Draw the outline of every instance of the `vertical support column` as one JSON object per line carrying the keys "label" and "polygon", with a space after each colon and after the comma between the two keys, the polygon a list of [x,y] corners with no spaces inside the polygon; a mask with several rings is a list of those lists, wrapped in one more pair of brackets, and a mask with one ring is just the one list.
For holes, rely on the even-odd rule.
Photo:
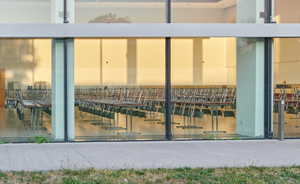
{"label": "vertical support column", "polygon": [[62,80],[64,77],[64,39],[60,38],[58,39],[52,39],[52,105],[51,110],[52,116],[52,129],[51,136],[52,134],[52,139],[56,141],[63,141],[65,137],[64,132],[64,114],[65,116],[64,109],[64,80]]}
{"label": "vertical support column", "polygon": [[67,38],[64,38],[64,115],[65,113],[64,120],[64,128],[65,142],[68,142],[68,85],[68,75],[67,70],[68,72],[67,63]]}
{"label": "vertical support column", "polygon": [[5,107],[5,68],[0,68],[0,107]]}
{"label": "vertical support column", "polygon": [[51,0],[51,23],[63,23],[64,21],[64,1],[58,0]]}
{"label": "vertical support column", "polygon": [[284,139],[284,107],[285,101],[283,100],[279,100],[278,103],[278,139],[279,141],[283,141]]}
{"label": "vertical support column", "polygon": [[[74,140],[74,39],[61,39],[52,39],[52,133],[51,131],[53,140],[58,141],[70,141]],[[51,0],[51,23],[74,23],[74,0]]]}
{"label": "vertical support column", "polygon": [[74,38],[67,38],[67,61],[66,59],[67,65],[67,94],[67,129],[68,141],[74,141],[75,137],[74,133],[75,131],[75,106],[75,94],[74,75]]}
{"label": "vertical support column", "polygon": [[[64,62],[65,68],[64,72],[65,87],[64,91],[65,97],[65,139],[66,142],[70,141],[74,141],[75,137],[75,104],[75,94],[74,73],[74,38],[65,38],[64,43],[64,49],[65,57]],[[64,0],[64,23],[74,23],[74,0]]]}
{"label": "vertical support column", "polygon": [[136,81],[137,65],[137,39],[133,38],[131,39],[127,39],[127,85],[134,86],[136,85]]}
{"label": "vertical support column", "polygon": [[[165,40],[165,106],[166,110],[165,115],[165,121],[166,121],[165,125],[165,129],[166,133],[165,135],[167,140],[172,140],[171,123],[171,39],[170,37],[166,37]],[[165,14],[166,12],[165,21],[167,23],[171,23],[171,0],[166,0],[165,3]]]}
{"label": "vertical support column", "polygon": [[264,114],[265,112],[264,121],[264,137],[272,139],[273,137],[273,88],[273,81],[272,83],[273,74],[272,45],[272,38],[265,38],[265,62],[264,70],[265,74],[264,81]]}
{"label": "vertical support column", "polygon": [[64,23],[75,23],[75,1],[73,0],[64,0],[66,3],[65,13],[66,19],[67,22]]}
{"label": "vertical support column", "polygon": [[265,1],[261,0],[238,0],[237,3],[237,23],[264,23],[265,21],[265,19],[264,18],[260,18],[260,12],[265,12]]}
{"label": "vertical support column", "polygon": [[[237,38],[237,98],[236,102],[237,106],[236,125],[236,133],[253,137],[264,137],[264,116],[265,112],[264,105],[264,69],[265,51],[264,39],[258,38]],[[264,1],[258,0],[241,0],[237,2],[237,21],[240,23],[264,23],[264,18],[260,18],[260,12],[264,12]]]}
{"label": "vertical support column", "polygon": [[[264,136],[264,70],[264,39],[255,38],[237,38],[237,46],[238,44],[237,53],[237,98],[236,103],[237,107],[236,124],[236,133],[239,134],[255,137],[260,137]],[[245,42],[254,42],[250,45],[241,45],[248,39],[249,40]],[[249,47],[252,49],[246,48],[243,47]]]}
{"label": "vertical support column", "polygon": [[[51,86],[52,90],[52,102],[51,113],[52,121],[51,126],[52,124],[52,130],[51,134],[54,141],[64,141],[65,139],[64,127],[65,123],[64,100],[65,102],[64,93],[64,79],[64,64],[64,39],[61,38],[57,39],[53,38],[52,41],[52,82]],[[64,1],[58,0],[51,0],[51,23],[64,23]]]}
{"label": "vertical support column", "polygon": [[202,85],[202,74],[203,76],[202,67],[202,41],[203,43],[202,38],[193,38],[193,84],[196,85]]}

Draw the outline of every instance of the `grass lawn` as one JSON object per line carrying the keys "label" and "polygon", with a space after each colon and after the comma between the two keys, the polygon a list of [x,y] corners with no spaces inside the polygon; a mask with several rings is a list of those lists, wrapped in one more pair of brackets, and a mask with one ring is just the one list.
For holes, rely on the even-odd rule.
{"label": "grass lawn", "polygon": [[75,170],[63,169],[56,171],[50,171],[30,172],[22,171],[0,172],[0,183],[66,183],[70,184],[81,183],[231,183],[300,183],[300,166],[284,167],[257,167],[249,166],[251,167],[237,168],[187,168],[189,167],[173,169],[149,169],[139,170],[131,169],[109,170],[95,170],[94,168]]}

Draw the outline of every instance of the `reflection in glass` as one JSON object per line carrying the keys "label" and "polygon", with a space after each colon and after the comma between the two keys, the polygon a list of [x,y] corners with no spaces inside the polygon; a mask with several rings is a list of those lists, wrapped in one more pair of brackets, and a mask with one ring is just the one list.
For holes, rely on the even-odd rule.
{"label": "reflection in glass", "polygon": [[124,1],[116,0],[109,0],[92,2],[88,1],[75,0],[75,23],[165,23],[165,2],[166,1],[162,0]]}
{"label": "reflection in glass", "polygon": [[186,1],[181,0],[177,1],[172,1],[171,6],[171,11],[172,17],[171,19],[172,23],[264,23],[264,19],[259,17],[258,12],[264,12],[264,1],[258,0],[210,0],[192,1],[194,0]]}
{"label": "reflection in glass", "polygon": [[285,138],[291,138],[300,137],[300,131],[299,108],[300,83],[299,79],[300,59],[299,49],[300,49],[300,38],[275,38],[274,41],[274,107],[273,116],[274,122],[273,126],[274,132],[274,136],[277,137],[278,127],[278,99],[285,100],[285,107],[284,120],[285,124],[284,126]]}
{"label": "reflection in glass", "polygon": [[165,139],[164,115],[165,55],[165,38],[94,38],[90,39],[76,38],[75,41],[75,99],[76,103],[75,112],[75,140],[148,140]]}
{"label": "reflection in glass", "polygon": [[237,9],[236,0],[229,0],[221,1],[209,0],[207,1],[172,1],[171,8],[172,17],[171,20],[174,23],[236,23],[237,18],[236,13]]}
{"label": "reflection in glass", "polygon": [[300,23],[300,18],[299,16],[300,10],[299,11],[300,1],[296,0],[283,0],[285,1],[279,0],[274,0],[274,20],[278,23]]}
{"label": "reflection in glass", "polygon": [[263,81],[257,81],[253,79],[263,76],[264,45],[262,40],[255,38],[214,38],[172,38],[171,42],[172,54],[171,68],[172,100],[172,130],[174,139],[235,139],[262,138],[264,129],[263,119],[264,115],[263,102]]}
{"label": "reflection in glass", "polygon": [[37,0],[33,1],[27,0],[20,0],[16,1],[8,0],[0,0],[0,23],[51,23],[51,1],[49,0]]}
{"label": "reflection in glass", "polygon": [[1,116],[0,125],[0,138],[6,141],[27,141],[27,139],[35,136],[36,135],[45,137],[51,140],[51,132],[52,128],[51,117],[51,49],[51,39],[0,39],[0,109]]}

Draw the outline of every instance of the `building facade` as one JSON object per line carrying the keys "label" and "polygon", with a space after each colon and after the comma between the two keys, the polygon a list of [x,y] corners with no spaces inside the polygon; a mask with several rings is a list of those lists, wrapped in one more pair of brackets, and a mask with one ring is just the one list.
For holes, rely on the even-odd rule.
{"label": "building facade", "polygon": [[300,138],[299,106],[300,84],[299,72],[300,68],[300,7],[300,2],[296,0],[130,0],[0,0],[0,131],[0,138],[7,141],[24,142],[37,135],[46,137],[53,142],[70,141],[176,140],[207,139],[268,139],[276,138],[278,129],[278,100],[285,100],[285,138]]}

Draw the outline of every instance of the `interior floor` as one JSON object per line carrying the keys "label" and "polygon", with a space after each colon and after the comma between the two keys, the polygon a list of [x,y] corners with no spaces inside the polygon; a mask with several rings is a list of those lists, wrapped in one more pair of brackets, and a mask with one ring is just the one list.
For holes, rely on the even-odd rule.
{"label": "interior floor", "polygon": [[48,116],[45,112],[43,115],[43,129],[41,123],[39,128],[39,132],[38,132],[32,128],[31,124],[30,113],[29,109],[25,109],[24,112],[25,116],[24,121],[21,121],[18,116],[17,112],[15,108],[9,109],[4,108],[6,107],[0,107],[0,139],[10,142],[10,141],[15,142],[24,142],[29,141],[26,139],[33,137],[38,134],[50,139],[51,139],[51,116]]}
{"label": "interior floor", "polygon": [[[127,117],[128,124],[127,135],[125,130],[106,130],[102,127],[106,127],[110,125],[95,125],[92,123],[101,123],[101,117],[84,112],[80,113],[77,106],[75,108],[75,141],[106,141],[139,140],[165,140],[165,126],[157,122],[163,122],[164,118],[162,114],[156,114],[155,119],[157,121],[148,121],[149,117],[149,113],[145,122],[145,118],[132,117],[132,132],[130,126],[130,116]],[[218,116],[219,123],[218,130],[221,131],[226,131],[226,133],[204,133],[212,130],[212,119],[211,115],[204,115],[202,119],[196,118],[195,121],[196,129],[192,128],[187,129],[177,128],[177,126],[182,126],[184,123],[183,116],[174,115],[173,122],[178,123],[171,126],[173,138],[175,140],[200,139],[233,139],[233,137],[238,137],[242,139],[246,139],[261,138],[259,137],[252,137],[235,133],[236,129],[236,118]],[[24,121],[19,120],[17,113],[15,109],[5,109],[3,106],[0,110],[0,138],[6,141],[19,142],[27,142],[28,137],[33,137],[38,133],[51,140],[51,117],[44,112],[43,117],[43,129],[40,125],[39,133],[31,128],[30,115],[30,111],[25,108],[25,117]],[[300,138],[300,128],[296,128],[296,126],[300,126],[300,119],[289,119],[292,118],[296,118],[296,115],[285,113],[285,134],[286,138]],[[119,120],[117,123],[117,114],[115,120],[115,125],[126,129],[126,115],[119,114]],[[277,137],[278,125],[274,123],[274,137]],[[114,124],[112,120],[107,120],[104,117],[102,122]],[[216,130],[216,126],[215,117],[214,118],[214,130]],[[193,118],[191,122],[193,126]]]}
{"label": "interior floor", "polygon": [[[285,112],[284,115],[284,123],[285,121],[284,130],[284,137],[287,138],[300,138],[300,119],[298,119],[300,114],[296,116],[295,114],[289,114]],[[273,125],[273,137],[276,138],[278,137],[278,125],[279,124],[275,123]],[[275,114],[274,112],[273,117],[273,122],[277,122],[278,113]]]}
{"label": "interior floor", "polygon": [[[152,113],[152,119],[155,119],[155,121],[150,121],[150,114],[147,114],[147,118],[132,117],[132,132],[130,126],[130,118],[129,114],[127,118],[128,126],[127,135],[119,135],[126,133],[126,130],[107,130],[103,129],[101,125],[94,125],[91,123],[101,123],[101,117],[84,112],[82,112],[82,117],[78,108],[75,108],[75,140],[93,139],[100,136],[104,137],[107,136],[114,139],[125,140],[131,139],[154,140],[158,139],[162,140],[165,139],[165,126],[158,122],[164,122],[164,116],[160,113],[156,113],[154,117]],[[174,139],[206,139],[215,137],[224,138],[231,138],[235,136],[243,136],[241,135],[236,135],[235,132],[236,128],[235,123],[235,118],[231,117],[224,118],[220,116],[218,118],[219,122],[218,131],[226,131],[226,133],[222,133],[216,134],[213,133],[207,134],[203,132],[212,130],[212,117],[209,115],[204,115],[204,117],[200,119],[195,117],[195,124],[197,128],[191,128],[185,129],[181,128],[177,128],[177,126],[184,126],[184,116],[173,115],[173,121],[177,124],[172,124],[171,128]],[[115,120],[115,125],[126,129],[126,115],[119,114],[119,121],[117,121],[117,114]],[[113,120],[107,120],[103,117],[103,122],[113,124]],[[214,130],[216,130],[216,119],[214,115]],[[190,124],[194,125],[194,119],[192,119]],[[185,122],[187,126],[188,121],[186,117]],[[94,138],[87,138],[91,136]]]}

